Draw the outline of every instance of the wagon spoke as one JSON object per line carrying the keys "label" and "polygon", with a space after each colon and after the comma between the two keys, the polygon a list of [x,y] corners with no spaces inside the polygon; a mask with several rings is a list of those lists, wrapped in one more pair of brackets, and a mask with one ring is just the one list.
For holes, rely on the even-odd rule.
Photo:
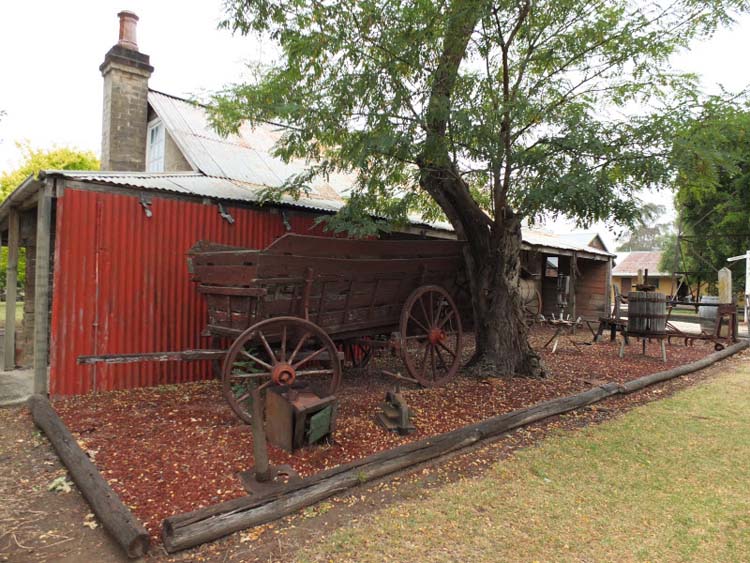
{"label": "wagon spoke", "polygon": [[434,296],[432,291],[430,291],[429,294],[429,305],[430,317],[429,322],[430,320],[430,325],[432,328],[435,324],[435,318],[434,313],[435,315],[434,304]]}
{"label": "wagon spoke", "polygon": [[442,342],[438,342],[438,345],[448,352],[449,353],[455,358],[457,356],[456,352],[455,352],[446,346]]}
{"label": "wagon spoke", "polygon": [[405,341],[411,340],[424,339],[428,338],[428,334],[417,334],[419,335],[415,335],[404,337],[403,336],[403,340],[407,340]]}
{"label": "wagon spoke", "polygon": [[439,360],[443,367],[443,369],[447,370],[449,369],[443,357],[439,347],[436,347],[435,350],[437,354]]}
{"label": "wagon spoke", "polygon": [[257,334],[260,338],[266,351],[275,365],[278,361],[262,331],[258,330]]}
{"label": "wagon spoke", "polygon": [[296,374],[297,377],[302,376],[312,376],[327,375],[331,375],[334,373],[332,369],[320,369],[318,370],[309,370],[297,371]]}
{"label": "wagon spoke", "polygon": [[281,341],[280,360],[282,363],[286,361],[286,352],[287,330],[287,326],[283,324]]}
{"label": "wagon spoke", "polygon": [[251,392],[247,392],[245,393],[235,399],[239,402],[242,402],[249,398],[250,397],[252,393]]}
{"label": "wagon spoke", "polygon": [[434,380],[436,379],[435,374],[435,346],[431,346],[430,349],[430,357],[431,363],[432,379]]}
{"label": "wagon spoke", "polygon": [[449,309],[447,314],[438,325],[437,328],[442,329],[442,328],[446,323],[448,321],[453,317],[454,313],[453,309]]}
{"label": "wagon spoke", "polygon": [[288,361],[288,363],[292,364],[297,354],[307,339],[309,338],[310,334],[309,332],[305,332],[299,341],[292,353]]}
{"label": "wagon spoke", "polygon": [[429,333],[429,329],[424,326],[421,322],[416,319],[413,315],[409,314],[409,318],[415,322],[425,333]]}
{"label": "wagon spoke", "polygon": [[[431,315],[428,315],[427,311],[424,304],[422,297],[421,296],[418,300],[426,322],[431,325]],[[425,328],[424,325],[419,325],[427,332],[429,332],[429,329]],[[410,317],[414,319],[416,321],[414,318],[410,313]]]}
{"label": "wagon spoke", "polygon": [[232,378],[241,378],[245,379],[252,378],[262,378],[271,376],[271,372],[256,372],[252,373],[244,372],[233,372],[230,374]]}
{"label": "wagon spoke", "polygon": [[431,347],[430,343],[426,343],[422,360],[421,377],[424,378],[427,364],[427,358],[429,350]]}
{"label": "wagon spoke", "polygon": [[240,353],[252,361],[253,361],[267,369],[272,369],[271,365],[261,360],[252,354],[244,350],[240,350]]}
{"label": "wagon spoke", "polygon": [[303,365],[311,360],[315,358],[325,351],[326,351],[325,347],[324,347],[317,350],[311,354],[302,359],[298,363],[293,365],[293,369],[297,370]]}

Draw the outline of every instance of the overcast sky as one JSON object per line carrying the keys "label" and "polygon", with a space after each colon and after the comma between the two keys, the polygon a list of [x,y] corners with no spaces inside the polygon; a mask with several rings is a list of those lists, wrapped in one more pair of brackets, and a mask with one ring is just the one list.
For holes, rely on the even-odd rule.
{"label": "overcast sky", "polygon": [[[176,95],[200,94],[240,80],[245,70],[244,62],[268,60],[276,52],[273,45],[265,44],[256,38],[239,38],[216,28],[221,15],[221,1],[181,2],[174,0],[85,1],[81,0],[27,0],[23,2],[2,0],[0,4],[0,109],[8,114],[0,120],[0,171],[15,168],[20,158],[14,142],[27,138],[35,147],[49,147],[56,144],[100,152],[102,81],[98,68],[109,48],[116,43],[118,31],[117,13],[124,8],[139,14],[138,39],[140,51],[149,55],[155,70],[150,82],[152,88]],[[744,17],[733,29],[721,32],[712,40],[696,44],[674,61],[676,68],[701,74],[705,90],[714,91],[719,83],[731,90],[743,89],[750,81],[747,59],[750,49],[750,17]],[[658,198],[669,202],[669,195],[663,194]]]}

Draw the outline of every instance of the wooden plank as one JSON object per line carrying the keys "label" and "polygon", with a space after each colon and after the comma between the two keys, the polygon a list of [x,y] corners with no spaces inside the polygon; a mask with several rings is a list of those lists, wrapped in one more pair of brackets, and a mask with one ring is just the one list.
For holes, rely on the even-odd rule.
{"label": "wooden plank", "polygon": [[267,295],[267,289],[256,287],[227,287],[221,286],[199,285],[197,290],[201,293],[212,294],[227,296],[238,296],[261,297]]}
{"label": "wooden plank", "polygon": [[390,259],[395,258],[409,258],[416,259],[428,257],[453,256],[460,256],[465,243],[453,240],[359,240],[339,238],[310,236],[288,233],[278,239],[266,248],[266,252],[312,257],[361,258],[365,257]]}
{"label": "wooden plank", "polygon": [[194,266],[205,265],[247,265],[252,266],[256,264],[261,251],[255,250],[235,250],[233,251],[207,252],[196,253],[194,254],[189,254],[191,262]]}
{"label": "wooden plank", "polygon": [[103,526],[131,558],[143,557],[149,549],[149,535],[104,479],[54,410],[48,399],[41,395],[33,395],[28,402],[33,421],[46,435],[80,491]]}
{"label": "wooden plank", "polygon": [[34,353],[33,357],[34,379],[34,393],[46,394],[48,390],[49,335],[50,279],[51,237],[51,209],[52,205],[51,188],[50,184],[45,184],[40,193],[37,210],[36,262],[35,275],[34,339]]}
{"label": "wooden plank", "polygon": [[193,279],[200,282],[203,285],[215,285],[222,286],[243,287],[257,286],[256,278],[258,277],[256,266],[234,265],[195,265],[194,270]]}
{"label": "wooden plank", "polygon": [[16,308],[20,230],[20,214],[18,208],[12,207],[9,212],[8,237],[8,258],[6,274],[6,311],[4,345],[4,370],[11,370],[15,369],[15,359],[16,327],[15,312]]}
{"label": "wooden plank", "polygon": [[90,365],[99,363],[112,364],[121,364],[147,362],[186,361],[223,360],[226,355],[226,350],[210,349],[199,349],[193,350],[162,352],[125,354],[87,355],[82,355],[77,358],[77,363],[83,365]]}
{"label": "wooden plank", "polygon": [[347,259],[261,254],[258,261],[258,279],[291,276],[304,277],[304,270],[309,267],[313,269],[316,276],[325,275],[337,276],[341,279],[366,279],[370,276],[385,272],[393,276],[397,274],[411,274],[418,273],[420,268],[424,267],[427,276],[446,277],[453,277],[460,266],[460,261],[456,258],[448,258],[442,257],[417,259]]}

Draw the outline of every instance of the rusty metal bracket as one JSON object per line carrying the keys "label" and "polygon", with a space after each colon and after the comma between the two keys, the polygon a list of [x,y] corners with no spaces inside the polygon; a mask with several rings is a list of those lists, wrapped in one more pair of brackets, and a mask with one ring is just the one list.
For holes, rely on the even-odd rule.
{"label": "rusty metal bracket", "polygon": [[153,211],[149,208],[152,204],[151,200],[141,193],[139,200],[140,204],[143,208],[145,214],[147,218],[151,218],[153,215]]}
{"label": "rusty metal bracket", "polygon": [[231,214],[224,208],[223,204],[219,202],[218,205],[217,203],[220,216],[224,219],[230,224],[234,224],[235,220]]}

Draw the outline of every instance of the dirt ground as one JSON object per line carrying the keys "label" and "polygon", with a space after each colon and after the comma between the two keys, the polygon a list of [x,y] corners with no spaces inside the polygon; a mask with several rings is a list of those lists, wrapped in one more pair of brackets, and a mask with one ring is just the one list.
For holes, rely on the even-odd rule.
{"label": "dirt ground", "polygon": [[[605,421],[638,404],[670,395],[677,390],[726,371],[736,362],[747,361],[750,355],[745,352],[710,368],[646,390],[630,396],[613,398],[578,412],[569,413],[513,432],[499,439],[464,452],[355,489],[349,494],[336,497],[276,522],[237,534],[195,549],[169,556],[160,545],[154,545],[147,561],[277,561],[293,559],[297,547],[313,542],[325,541],[327,531],[391,503],[423,495],[426,490],[456,479],[470,478],[482,473],[488,465],[504,458],[518,448],[532,445],[552,429],[569,428]],[[3,470],[0,479],[0,561],[59,561],[102,562],[127,560],[99,526],[94,528],[88,507],[73,486],[70,492],[49,492],[50,482],[66,474],[46,439],[35,429],[25,407],[0,408],[0,460]]]}

